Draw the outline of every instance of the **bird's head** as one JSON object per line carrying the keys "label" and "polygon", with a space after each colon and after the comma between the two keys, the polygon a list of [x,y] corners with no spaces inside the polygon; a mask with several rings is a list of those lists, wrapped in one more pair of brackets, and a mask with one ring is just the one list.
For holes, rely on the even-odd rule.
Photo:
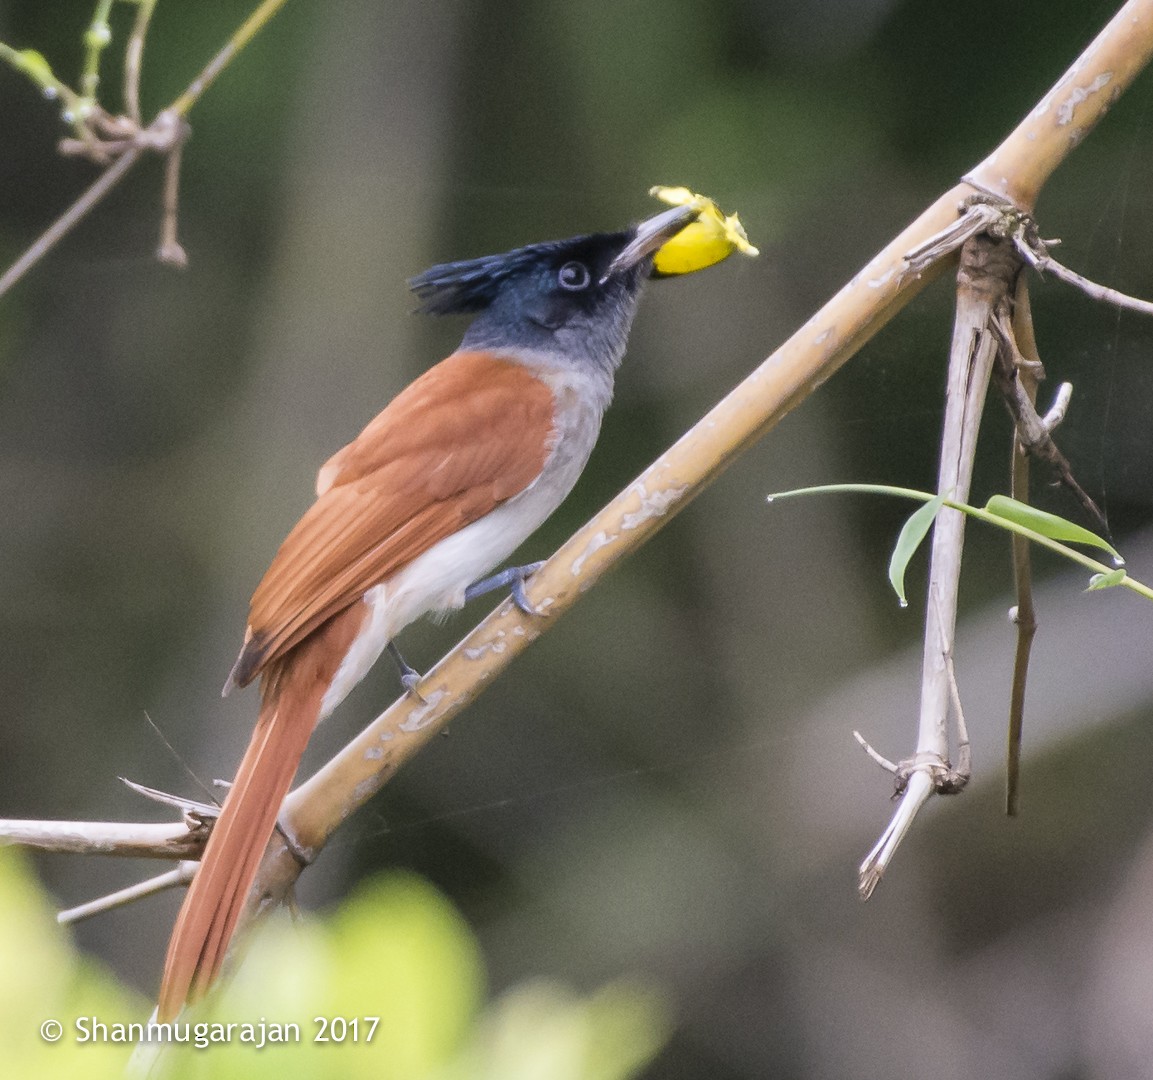
{"label": "bird's head", "polygon": [[410,281],[410,286],[422,302],[419,310],[432,314],[475,314],[461,344],[464,349],[526,348],[611,371],[620,363],[643,283],[651,273],[653,252],[697,218],[694,208],[679,206],[657,215],[628,230],[534,244],[502,254],[435,266]]}

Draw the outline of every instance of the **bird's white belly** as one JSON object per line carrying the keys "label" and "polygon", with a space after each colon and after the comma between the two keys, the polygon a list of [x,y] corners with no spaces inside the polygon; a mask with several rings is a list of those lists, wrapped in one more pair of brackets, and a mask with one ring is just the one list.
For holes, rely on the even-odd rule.
{"label": "bird's white belly", "polygon": [[532,484],[488,514],[438,542],[383,583],[368,590],[362,599],[370,611],[323,698],[319,720],[327,717],[367,673],[389,643],[404,627],[428,612],[450,610],[463,606],[465,590],[512,554],[562,502],[580,476],[599,431],[602,409],[579,402],[579,397],[558,408],[556,443],[539,476]]}

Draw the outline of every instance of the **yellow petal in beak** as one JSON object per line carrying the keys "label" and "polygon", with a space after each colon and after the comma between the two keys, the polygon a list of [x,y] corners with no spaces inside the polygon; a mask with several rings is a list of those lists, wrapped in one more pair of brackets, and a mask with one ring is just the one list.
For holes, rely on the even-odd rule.
{"label": "yellow petal in beak", "polygon": [[737,214],[724,216],[713,200],[683,187],[657,187],[650,188],[650,194],[672,206],[689,206],[699,211],[697,220],[688,225],[660,247],[654,255],[653,276],[672,276],[695,272],[722,261],[736,250],[751,257],[759,254],[758,249],[751,244]]}

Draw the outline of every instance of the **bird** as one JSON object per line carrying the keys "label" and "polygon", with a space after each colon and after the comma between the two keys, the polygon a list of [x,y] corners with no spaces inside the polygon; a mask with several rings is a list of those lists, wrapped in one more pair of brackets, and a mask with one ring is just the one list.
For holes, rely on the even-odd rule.
{"label": "bird", "polygon": [[[540,563],[485,576],[513,553],[561,503],[577,481],[596,441],[642,290],[659,248],[698,216],[698,210],[681,205],[624,230],[533,244],[500,254],[434,266],[408,282],[425,314],[473,316],[457,349],[406,387],[347,445],[320,467],[313,503],[284,540],[251,598],[244,643],[223,692],[260,680],[260,708],[253,735],[215,821],[170,937],[155,1014],[164,1023],[204,996],[219,975],[260,863],[312,732],[359,682],[403,628],[425,614],[449,611],[485,592],[510,586],[514,601],[530,612],[523,581]],[[394,652],[411,693],[420,678]]]}

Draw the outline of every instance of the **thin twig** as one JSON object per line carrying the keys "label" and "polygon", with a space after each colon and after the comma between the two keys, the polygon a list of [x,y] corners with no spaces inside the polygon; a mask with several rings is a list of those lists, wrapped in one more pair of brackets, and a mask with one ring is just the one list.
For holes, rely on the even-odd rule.
{"label": "thin twig", "polygon": [[867,755],[884,770],[892,774],[896,775],[899,769],[898,765],[885,757],[872,747],[859,731],[855,730],[852,733],[855,739]]}
{"label": "thin twig", "polygon": [[87,190],[0,276],[0,296],[4,295],[64,237],[81,220],[107,195],[132,167],[144,150],[139,146],[131,146],[93,182]]}
{"label": "thin twig", "polygon": [[[163,192],[163,207],[160,243],[157,252],[157,258],[163,263],[180,268],[187,267],[188,255],[178,239],[178,215],[180,170],[182,161],[184,139],[182,138],[168,153],[165,164],[165,176]],[[187,133],[187,125],[183,128]]]}
{"label": "thin twig", "polygon": [[111,28],[109,24],[109,18],[113,0],[97,0],[92,22],[84,36],[85,50],[85,62],[79,85],[82,97],[82,107],[89,108],[95,105],[98,97],[100,60],[103,52],[111,40]]}
{"label": "thin twig", "polygon": [[1110,287],[1098,284],[1065,266],[1053,257],[1050,248],[1058,244],[1058,240],[1042,239],[1036,229],[1016,231],[1012,237],[1022,258],[1040,273],[1050,272],[1061,281],[1078,289],[1094,299],[1145,315],[1153,315],[1153,302],[1130,296]]}
{"label": "thin twig", "polygon": [[199,864],[193,861],[183,861],[174,869],[80,905],[60,911],[57,915],[57,923],[70,925],[164,891],[190,883]]}
{"label": "thin twig", "polygon": [[216,803],[206,803],[176,795],[136,783],[124,777],[120,777],[121,782],[138,794],[153,801],[179,810],[186,819],[193,818],[197,820],[213,820],[219,816],[220,806]]}
{"label": "thin twig", "polygon": [[169,108],[179,115],[184,117],[200,97],[234,58],[285,4],[288,0],[263,0],[234,33],[228,41]]}
{"label": "thin twig", "polygon": [[1153,315],[1153,302],[1133,297],[1112,288],[1095,283],[1063,265],[1046,253],[1038,263],[1038,269],[1051,273],[1060,280],[1079,289],[1094,299],[1128,310],[1147,315]]}
{"label": "thin twig", "polygon": [[131,34],[125,50],[124,81],[124,97],[126,111],[131,120],[139,127],[141,123],[140,94],[140,83],[143,53],[146,35],[157,0],[137,0],[137,10]]}
{"label": "thin twig", "polygon": [[968,784],[972,774],[972,758],[970,737],[965,719],[952,653],[948,658],[947,672],[949,681],[950,699],[954,712],[957,731],[957,763],[946,783],[938,783],[938,793],[957,794]]}

